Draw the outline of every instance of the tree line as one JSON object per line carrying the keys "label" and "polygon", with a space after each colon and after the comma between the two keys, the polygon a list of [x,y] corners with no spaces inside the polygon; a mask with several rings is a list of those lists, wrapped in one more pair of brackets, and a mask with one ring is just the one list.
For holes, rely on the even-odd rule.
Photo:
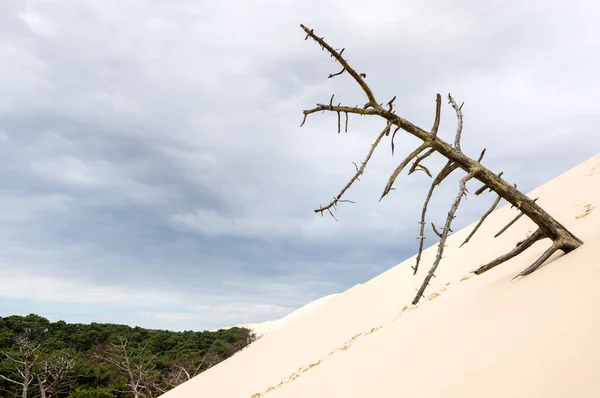
{"label": "tree line", "polygon": [[52,322],[38,315],[33,314],[26,316],[16,316],[0,317],[0,396],[20,398],[149,398],[157,397],[229,357],[256,339],[249,329],[239,328],[200,332],[190,331],[177,332],[106,323],[76,324],[62,321]]}

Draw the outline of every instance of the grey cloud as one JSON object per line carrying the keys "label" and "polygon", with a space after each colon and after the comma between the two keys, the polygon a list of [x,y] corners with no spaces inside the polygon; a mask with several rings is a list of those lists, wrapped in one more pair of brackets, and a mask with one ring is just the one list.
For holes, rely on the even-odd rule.
{"label": "grey cloud", "polygon": [[[391,158],[388,144],[379,148],[361,181],[347,193],[356,204],[341,204],[336,214],[340,222],[315,215],[312,210],[335,195],[351,175],[383,125],[367,118],[351,117],[348,134],[336,134],[336,115],[313,115],[300,130],[301,111],[331,98],[354,106],[365,100],[346,74],[328,81],[327,74],[339,70],[331,58],[305,37],[297,24],[305,23],[345,52],[357,69],[364,72],[382,102],[396,95],[398,113],[427,129],[432,124],[435,92],[451,93],[465,103],[464,151],[473,156],[487,146],[486,164],[527,191],[597,152],[600,142],[593,132],[598,118],[592,99],[599,88],[595,74],[599,64],[594,2],[521,2],[425,1],[411,4],[326,1],[278,2],[107,1],[22,3],[17,0],[0,3],[0,164],[1,271],[12,272],[17,264],[38,277],[54,277],[106,293],[117,289],[139,301],[156,293],[172,304],[150,311],[128,304],[128,319],[180,328],[258,320],[278,316],[321,295],[340,291],[371,277],[414,253],[419,210],[430,181],[422,174],[398,178],[395,192],[379,204],[378,197],[392,169],[416,144],[412,137],[396,137],[397,154]],[[430,212],[431,220],[443,219],[456,188],[458,175],[441,186]],[[472,221],[488,206],[489,197],[470,200],[457,221],[456,228]],[[456,126],[451,107],[444,106],[441,135],[451,137]],[[104,308],[118,308],[100,293],[92,296]],[[439,157],[431,159],[432,171],[444,163]],[[181,293],[197,306],[182,304]],[[135,289],[144,289],[146,296],[134,296]]]}

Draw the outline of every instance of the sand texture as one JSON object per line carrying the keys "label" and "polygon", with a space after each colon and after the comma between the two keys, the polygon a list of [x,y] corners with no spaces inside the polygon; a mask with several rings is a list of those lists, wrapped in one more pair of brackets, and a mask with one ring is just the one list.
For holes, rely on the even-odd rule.
{"label": "sand texture", "polygon": [[475,224],[453,234],[449,239],[444,260],[419,306],[407,306],[435,257],[436,244],[425,251],[419,276],[412,277],[413,257],[367,282],[301,311],[267,332],[262,338],[234,356],[166,394],[164,398],[267,398],[302,397],[310,398],[425,397],[600,397],[600,208],[600,154],[529,193],[529,197],[539,197],[538,203],[586,243],[568,255],[556,254],[533,275],[511,281],[512,277],[532,263],[550,245],[548,240],[540,241],[523,254],[480,276],[471,276],[470,271],[510,249],[534,230],[535,225],[524,217],[498,238],[492,237],[519,212],[507,205],[492,214],[468,244],[458,248]]}

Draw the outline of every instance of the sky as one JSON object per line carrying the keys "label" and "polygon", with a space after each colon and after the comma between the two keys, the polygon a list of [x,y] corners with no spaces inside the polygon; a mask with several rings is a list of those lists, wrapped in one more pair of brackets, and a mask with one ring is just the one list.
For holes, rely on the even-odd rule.
{"label": "sky", "polygon": [[[336,115],[313,114],[301,129],[302,112],[335,95],[336,101],[353,106],[365,103],[364,95],[347,74],[327,80],[340,67],[312,41],[304,41],[303,22],[336,48],[346,48],[344,56],[366,79],[381,103],[396,98],[396,113],[427,130],[432,125],[436,93],[451,94],[464,105],[463,152],[475,158],[487,147],[483,163],[526,192],[600,152],[598,97],[600,90],[600,27],[596,22],[600,7],[595,0],[554,1],[396,0],[369,2],[350,0],[257,1],[151,0],[1,0],[0,13],[0,316],[36,313],[53,321],[121,323],[168,330],[202,330],[278,318],[322,296],[340,292],[370,279],[415,254],[421,206],[431,180],[423,173],[399,176],[392,194],[377,202],[392,169],[420,143],[408,135],[397,134],[395,156],[391,156],[389,137],[379,146],[360,181],[346,195],[355,204],[341,203],[334,218],[319,216],[312,211],[335,196],[355,171],[352,162],[360,163],[385,123],[375,118],[350,116],[348,133],[337,134]],[[431,205],[428,220],[442,225],[457,188],[459,173],[442,185]],[[495,199],[484,195],[461,204],[454,230],[474,222]],[[451,142],[456,128],[456,116],[444,100],[439,136]],[[426,165],[438,170],[445,160],[438,155]],[[429,231],[426,246],[436,243]]]}

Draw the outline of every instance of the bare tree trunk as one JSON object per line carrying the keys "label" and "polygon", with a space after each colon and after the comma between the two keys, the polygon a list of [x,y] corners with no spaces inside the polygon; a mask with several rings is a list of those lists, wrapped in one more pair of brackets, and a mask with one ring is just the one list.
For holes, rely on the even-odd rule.
{"label": "bare tree trunk", "polygon": [[28,394],[28,389],[30,382],[30,368],[25,368],[24,373],[24,381],[22,385],[22,398],[27,398]]}
{"label": "bare tree trunk", "polygon": [[43,383],[43,382],[38,379],[38,383],[40,391],[40,398],[46,398],[46,388]]}

